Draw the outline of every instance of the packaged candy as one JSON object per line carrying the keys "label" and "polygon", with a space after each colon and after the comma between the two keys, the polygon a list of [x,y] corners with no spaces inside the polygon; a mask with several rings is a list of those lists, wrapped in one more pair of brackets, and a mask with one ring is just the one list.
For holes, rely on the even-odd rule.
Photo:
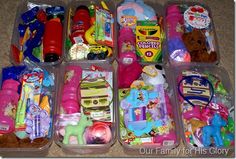
{"label": "packaged candy", "polygon": [[114,20],[113,9],[115,8],[113,2],[109,1],[100,1],[94,0],[89,2],[85,1],[81,1],[79,2],[75,1],[71,1],[69,5],[69,14],[67,35],[68,35],[67,39],[68,43],[67,50],[68,51],[67,58],[68,61],[83,60],[111,60],[114,56],[115,39]]}
{"label": "packaged candy", "polygon": [[64,6],[66,5],[60,1],[56,3],[48,4],[44,4],[41,2],[36,3],[32,3],[27,1],[23,1],[19,6],[19,10],[17,14],[12,40],[11,51],[11,56],[12,60],[16,65],[22,62],[27,56],[31,61],[36,62],[47,62],[51,64],[55,64],[61,61],[62,57],[63,49],[63,30],[65,22],[65,18],[64,17],[66,12]]}
{"label": "packaged candy", "polygon": [[[160,148],[164,147],[169,148],[174,148],[178,143],[178,137],[176,133],[176,127],[174,119],[175,115],[172,109],[172,101],[170,100],[171,92],[168,86],[167,81],[169,82],[170,79],[166,79],[165,72],[161,65],[140,65],[142,71],[137,78],[133,80],[129,87],[119,87],[119,97],[119,138],[124,148],[128,150],[135,150],[136,148],[149,147],[153,147]],[[118,74],[118,76],[122,76],[122,74]]]}
{"label": "packaged candy", "polygon": [[[32,148],[38,148],[47,147],[52,141],[52,118],[54,107],[53,107],[54,81],[54,73],[44,67],[40,67],[26,58],[23,63],[25,64],[21,66],[15,66],[4,68],[2,72],[4,79],[2,79],[2,83],[0,93],[1,104],[0,131],[0,144],[2,148],[11,148],[18,149],[31,147]],[[20,72],[14,72],[12,69],[18,70]],[[48,79],[51,82],[47,82]]]}
{"label": "packaged candy", "polygon": [[183,137],[185,145],[189,148],[199,148],[206,149],[203,151],[210,153],[210,148],[223,148],[230,149],[234,147],[234,122],[232,118],[229,113],[233,106],[231,85],[230,85],[228,76],[226,71],[222,68],[206,65],[199,66],[193,65],[183,65],[173,70],[175,76],[176,86],[176,90],[178,101],[178,108],[180,112],[182,125],[183,129]]}
{"label": "packaged candy", "polygon": [[[59,99],[61,102],[59,110],[57,115],[56,122],[56,143],[63,146],[63,148],[72,152],[83,153],[94,153],[93,150],[99,150],[107,151],[111,145],[114,141],[115,130],[114,125],[115,118],[114,113],[114,97],[113,90],[114,86],[113,81],[113,73],[111,66],[107,65],[82,63],[70,63],[61,67],[62,72],[61,76],[64,77],[64,82],[61,82],[60,88],[62,88],[60,94],[61,99]],[[87,151],[78,151],[78,149],[85,147]],[[74,149],[70,149],[70,146],[74,146]]]}
{"label": "packaged candy", "polygon": [[210,10],[205,6],[201,4],[193,3],[186,3],[182,4],[178,3],[169,3],[166,8],[166,29],[168,52],[169,61],[173,64],[184,62],[196,62],[213,63],[217,63],[219,57],[215,33],[214,26]]}

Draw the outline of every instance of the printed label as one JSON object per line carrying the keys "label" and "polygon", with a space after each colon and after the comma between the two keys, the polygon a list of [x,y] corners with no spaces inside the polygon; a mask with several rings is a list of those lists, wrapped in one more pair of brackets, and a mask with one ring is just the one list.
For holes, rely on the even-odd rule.
{"label": "printed label", "polygon": [[135,16],[131,16],[125,15],[127,16],[121,16],[121,17],[120,21],[122,26],[127,27],[135,27],[137,21],[137,17]]}
{"label": "printed label", "polygon": [[184,18],[185,22],[194,28],[201,29],[207,28],[209,25],[211,21],[207,10],[204,8],[198,5],[194,5],[196,6],[190,6],[184,13]]}
{"label": "printed label", "polygon": [[9,129],[9,125],[4,124],[0,123],[0,130],[3,131],[8,131]]}
{"label": "printed label", "polygon": [[142,59],[142,60],[147,62],[159,60],[159,59],[161,56],[161,35],[160,26],[137,26],[136,29],[136,47],[137,53]]}

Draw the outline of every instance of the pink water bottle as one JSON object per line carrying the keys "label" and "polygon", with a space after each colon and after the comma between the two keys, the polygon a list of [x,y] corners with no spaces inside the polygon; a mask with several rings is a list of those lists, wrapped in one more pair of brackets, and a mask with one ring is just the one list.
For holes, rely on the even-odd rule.
{"label": "pink water bottle", "polygon": [[170,56],[171,62],[190,62],[191,60],[190,54],[188,52],[182,40],[183,29],[182,28],[184,21],[184,19],[180,12],[179,7],[176,5],[172,5],[167,8],[167,14],[166,18],[167,26],[167,34],[168,40],[167,40],[169,56]]}
{"label": "pink water bottle", "polygon": [[180,38],[182,37],[182,33],[183,33],[181,29],[182,24],[183,26],[184,21],[183,17],[180,12],[179,7],[176,5],[172,5],[168,7],[167,10],[166,23],[167,21],[168,30],[167,34],[168,38]]}
{"label": "pink water bottle", "polygon": [[19,96],[18,92],[17,94],[18,87],[20,83],[19,82],[12,79],[8,79],[4,81],[2,85],[2,90],[0,90],[0,134],[10,133],[14,131],[15,129],[15,122],[13,118],[14,115],[15,117],[16,107],[18,102]]}
{"label": "pink water bottle", "polygon": [[119,53],[119,57],[123,62],[124,63],[131,63],[136,60],[137,60],[137,58],[135,50],[135,36],[131,28],[126,27],[122,27],[119,32],[118,45]]}
{"label": "pink water bottle", "polygon": [[65,113],[70,114],[80,112],[80,108],[78,98],[80,98],[80,88],[79,84],[82,77],[82,70],[80,66],[76,66],[70,65],[71,66],[67,66],[65,70],[65,79],[62,94],[62,100],[61,104],[65,112]]}

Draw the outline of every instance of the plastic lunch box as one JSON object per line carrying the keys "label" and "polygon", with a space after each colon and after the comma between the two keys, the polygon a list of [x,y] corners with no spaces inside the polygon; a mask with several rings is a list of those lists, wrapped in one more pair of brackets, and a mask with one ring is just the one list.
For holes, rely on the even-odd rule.
{"label": "plastic lunch box", "polygon": [[[114,34],[114,46],[112,49],[112,56],[110,57],[108,57],[103,60],[97,60],[99,59],[93,60],[82,59],[80,60],[74,60],[70,59],[69,52],[70,48],[66,47],[65,51],[66,57],[65,55],[65,59],[67,62],[74,61],[86,61],[91,63],[95,62],[99,62],[104,63],[102,62],[107,62],[111,63],[116,57],[116,50],[117,44],[116,39],[117,41],[116,28],[116,12],[115,1],[104,0],[105,3],[108,7],[109,11],[113,14],[114,24],[114,30],[113,28]],[[72,25],[72,19],[75,13],[77,7],[81,6],[82,5],[89,7],[90,4],[92,4],[102,7],[101,2],[100,0],[93,0],[89,1],[85,0],[70,0],[68,4],[68,18],[66,35],[65,39],[68,40],[70,40],[70,36]]]}
{"label": "plastic lunch box", "polygon": [[[199,65],[195,64],[185,64],[178,67],[172,67],[171,70],[173,75],[174,89],[177,106],[178,111],[177,111],[179,119],[180,129],[181,130],[185,130],[185,126],[184,126],[182,113],[180,107],[180,101],[179,99],[181,98],[178,92],[178,85],[177,80],[179,75],[181,75],[182,71],[186,70],[189,71],[196,71],[200,73],[202,73],[205,71],[211,73],[220,79],[223,85],[223,86],[229,94],[229,103],[226,105],[228,109],[230,115],[234,120],[234,93],[232,85],[231,85],[229,77],[227,71],[222,67],[220,67],[208,64],[203,64]],[[205,148],[207,147],[202,147],[198,149],[187,142],[184,131],[180,131],[184,144],[187,149],[193,150],[191,154],[190,152],[189,155],[196,156],[216,156],[220,156],[224,157],[232,155],[233,152],[234,154],[234,146],[226,147],[211,147]],[[225,150],[227,149],[229,151],[228,154],[223,153],[213,153],[214,150],[218,150],[218,152],[222,151],[220,150]],[[194,150],[196,149],[197,151]]]}
{"label": "plastic lunch box", "polygon": [[[117,3],[116,7],[117,15],[116,19],[117,23],[117,44],[118,42],[117,51],[117,58],[119,61],[122,60],[125,62],[130,62],[136,59],[132,56],[132,50],[130,56],[130,51],[128,51],[124,53],[120,53],[119,50],[119,36],[122,35],[120,36],[125,36],[124,34],[127,34],[126,37],[124,39],[123,37],[121,38],[125,40],[128,39],[128,43],[130,41],[130,37],[131,35],[128,36],[128,33],[126,32],[122,32],[120,35],[121,25],[120,26],[119,21],[121,24],[121,19],[123,22],[127,21],[131,21],[133,20],[133,16],[127,16],[127,20],[123,20],[126,18],[123,18],[123,14],[124,13],[124,15],[131,14],[131,15],[134,14],[134,16],[141,16],[144,15],[144,19],[148,17],[145,16],[150,14],[149,13],[148,10],[145,14],[138,15],[140,11],[141,12],[145,12],[143,10],[143,6],[141,9],[141,5],[134,5],[136,8],[134,9],[139,11],[136,13],[135,11],[131,10],[130,13],[127,12],[125,8],[132,9],[130,8],[134,6],[132,5],[128,5],[124,8],[121,8],[119,12],[124,12],[122,14],[118,15],[118,7],[123,6],[122,4],[126,2],[123,0],[118,0]],[[151,0],[143,0],[145,6],[148,5],[148,7],[152,7],[154,10],[157,16],[157,18],[162,17],[164,20],[164,3],[163,3],[159,1],[155,1],[155,2]],[[135,49],[135,53],[137,57],[137,60],[143,63],[165,63],[165,40],[164,35],[160,34],[160,37],[164,39],[161,42],[161,52],[162,56],[161,60],[157,59],[154,60],[154,59],[148,61],[144,60],[143,62],[142,58],[137,55],[137,45],[136,47],[137,41],[134,45]],[[147,49],[149,50],[144,53],[146,54],[141,56],[146,56],[146,58],[152,58],[155,56],[151,56],[147,55],[149,51],[153,52],[156,48],[154,49],[150,47]],[[165,34],[164,33],[164,28],[161,33]],[[148,34],[148,33],[141,35],[144,36]],[[163,22],[162,26],[165,27]],[[131,28],[135,30],[135,28],[131,27]],[[127,0],[127,4],[128,3],[130,2]],[[142,3],[141,0],[140,1],[139,3]],[[136,33],[134,36],[135,36],[136,39]],[[130,1],[131,3],[134,1]],[[155,36],[159,36],[159,35],[155,35]],[[122,47],[123,49],[123,45],[122,43]],[[141,48],[140,46],[140,50],[142,50]],[[146,8],[145,8],[146,10],[148,9]]]}
{"label": "plastic lunch box", "polygon": [[[190,52],[190,48],[194,55],[199,54],[199,51],[197,54],[195,50],[208,50],[202,55],[206,56],[211,55],[208,53],[216,52],[215,56],[207,57],[209,59],[214,59],[209,62],[200,59],[196,55],[195,57],[195,61],[190,63],[201,63],[218,64],[220,60],[219,48],[213,19],[212,17],[212,13],[209,7],[201,3],[195,2],[186,2],[182,3],[175,1],[177,2],[169,2],[165,4],[165,16],[164,20],[165,20],[166,45],[166,52],[165,61],[175,65],[183,63],[187,63],[187,61],[184,62],[180,62],[180,59],[188,59],[188,55],[182,56],[178,56],[182,50],[184,50]],[[205,19],[200,19],[200,26],[194,19],[192,11],[197,12],[194,15],[205,17],[207,17],[205,12],[208,11],[208,16],[207,20]],[[193,9],[189,9],[187,14],[184,16],[185,11],[187,11],[188,7],[193,6],[197,6],[195,5],[203,7],[204,15],[198,14],[197,15],[198,11],[202,12],[202,9],[198,10],[198,7],[193,7]],[[183,33],[188,33],[185,37],[189,43],[187,44],[183,42],[182,37]],[[199,31],[206,31],[204,28],[208,23],[207,31],[201,36],[200,35]],[[193,27],[194,25],[198,26],[198,29],[194,29],[198,31],[196,34],[193,32]],[[168,7],[172,6],[175,5],[178,7],[172,7],[168,12]],[[190,22],[186,23],[185,19],[189,19]],[[205,39],[205,46],[204,43],[203,39]],[[210,34],[212,36],[205,36]],[[175,57],[176,61],[173,60]],[[196,23],[195,25],[194,20]],[[177,34],[176,32],[177,29]]]}
{"label": "plastic lunch box", "polygon": [[[62,62],[64,58],[64,51],[65,53],[64,44],[65,35],[66,29],[67,17],[67,5],[64,1],[60,0],[55,1],[51,0],[21,0],[21,2],[19,2],[19,5],[17,9],[16,16],[14,24],[12,37],[11,42],[11,46],[15,45],[18,49],[20,49],[20,45],[19,42],[20,36],[18,30],[18,26],[21,22],[22,24],[21,14],[27,11],[28,10],[27,5],[28,3],[32,3],[41,5],[45,4],[53,6],[63,6],[65,10],[64,21],[63,28],[62,47],[62,54],[58,61],[52,62],[41,62],[38,64],[45,65],[56,65]],[[14,49],[11,47],[10,52],[10,60],[12,64],[16,65],[20,64],[14,59]]]}
{"label": "plastic lunch box", "polygon": [[61,147],[63,151],[67,154],[72,154],[70,155],[77,154],[99,154],[108,152],[111,146],[115,143],[116,139],[116,113],[116,93],[113,88],[113,113],[112,111],[113,118],[113,122],[111,126],[112,134],[112,138],[110,142],[106,144],[86,144],[82,145],[76,144],[67,145],[63,143],[60,140],[60,136],[57,130],[58,130],[58,126],[59,120],[58,115],[60,115],[61,106],[60,104],[62,97],[62,91],[64,75],[66,66],[74,65],[78,65],[79,66],[84,70],[89,70],[89,68],[93,65],[101,67],[107,71],[109,71],[113,72],[113,86],[111,87],[115,88],[116,86],[115,82],[114,71],[112,67],[109,63],[102,63],[104,64],[99,63],[95,63],[93,64],[83,61],[79,62],[69,62],[60,66],[60,73],[58,76],[59,83],[57,88],[58,96],[56,106],[57,104],[57,113],[54,126],[54,140],[57,145]]}
{"label": "plastic lunch box", "polygon": [[[9,157],[42,157],[47,155],[49,151],[49,149],[53,141],[53,131],[54,117],[53,117],[55,113],[55,98],[57,93],[56,92],[56,84],[57,86],[56,80],[54,80],[55,84],[55,85],[52,89],[52,124],[50,128],[51,134],[51,138],[48,139],[48,144],[47,142],[44,146],[37,148],[17,148],[11,147],[13,148],[7,148],[1,147],[0,150],[0,156]],[[56,77],[57,71],[58,70],[52,67],[43,66],[43,68],[50,72],[54,73],[54,77],[55,75]],[[2,76],[2,74],[0,75]],[[0,78],[2,79],[2,77]]]}
{"label": "plastic lunch box", "polygon": [[[140,150],[143,149],[152,149],[156,152],[151,155],[164,155],[162,154],[161,154],[161,150],[170,150],[175,148],[179,145],[180,141],[180,133],[177,113],[175,107],[176,109],[176,104],[173,91],[173,85],[172,80],[171,73],[169,70],[169,68],[162,65],[162,66],[165,71],[166,82],[168,83],[168,87],[167,92],[169,95],[169,97],[171,105],[171,109],[173,116],[174,128],[175,128],[174,132],[176,136],[176,140],[175,143],[172,143],[171,139],[166,139],[166,143],[165,146],[161,146],[157,144],[151,144],[149,143],[141,145],[134,145],[126,143],[122,139],[121,134],[122,134],[120,125],[123,121],[121,117],[120,116],[121,113],[120,108],[121,104],[119,99],[120,97],[119,92],[118,95],[117,100],[118,106],[117,111],[118,117],[118,135],[117,137],[122,146],[125,153],[130,154],[140,154]],[[154,64],[144,64],[143,62],[142,67],[145,66],[156,65]],[[117,86],[117,93],[118,91],[119,90]],[[163,143],[164,145],[164,140]]]}

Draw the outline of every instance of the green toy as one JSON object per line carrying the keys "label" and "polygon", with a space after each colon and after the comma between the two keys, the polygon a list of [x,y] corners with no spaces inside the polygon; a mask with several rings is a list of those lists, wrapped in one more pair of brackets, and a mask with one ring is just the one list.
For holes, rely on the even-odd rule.
{"label": "green toy", "polygon": [[208,80],[212,83],[216,93],[222,94],[223,95],[227,95],[227,92],[222,83],[221,80],[220,80],[215,76],[209,73],[207,73],[208,75]]}
{"label": "green toy", "polygon": [[23,88],[23,93],[21,93],[21,96],[19,101],[18,102],[17,110],[16,115],[15,124],[16,122],[16,128],[22,127],[25,123],[25,117],[27,105],[27,100],[29,97],[30,92],[31,94],[31,89],[29,85],[26,84],[22,86]]}
{"label": "green toy", "polygon": [[229,147],[231,144],[233,140],[234,142],[234,122],[232,118],[230,117],[228,117],[228,122],[227,126],[223,127],[221,130],[221,134],[223,141],[225,147]]}
{"label": "green toy", "polygon": [[64,144],[69,144],[69,140],[70,136],[77,136],[77,140],[79,145],[85,144],[83,137],[84,131],[87,126],[92,126],[93,124],[92,120],[90,118],[83,114],[81,114],[81,117],[77,125],[67,125],[65,128],[65,133],[63,141]]}
{"label": "green toy", "polygon": [[43,60],[43,54],[41,46],[37,47],[34,48],[32,53],[33,55],[34,56],[41,61]]}

